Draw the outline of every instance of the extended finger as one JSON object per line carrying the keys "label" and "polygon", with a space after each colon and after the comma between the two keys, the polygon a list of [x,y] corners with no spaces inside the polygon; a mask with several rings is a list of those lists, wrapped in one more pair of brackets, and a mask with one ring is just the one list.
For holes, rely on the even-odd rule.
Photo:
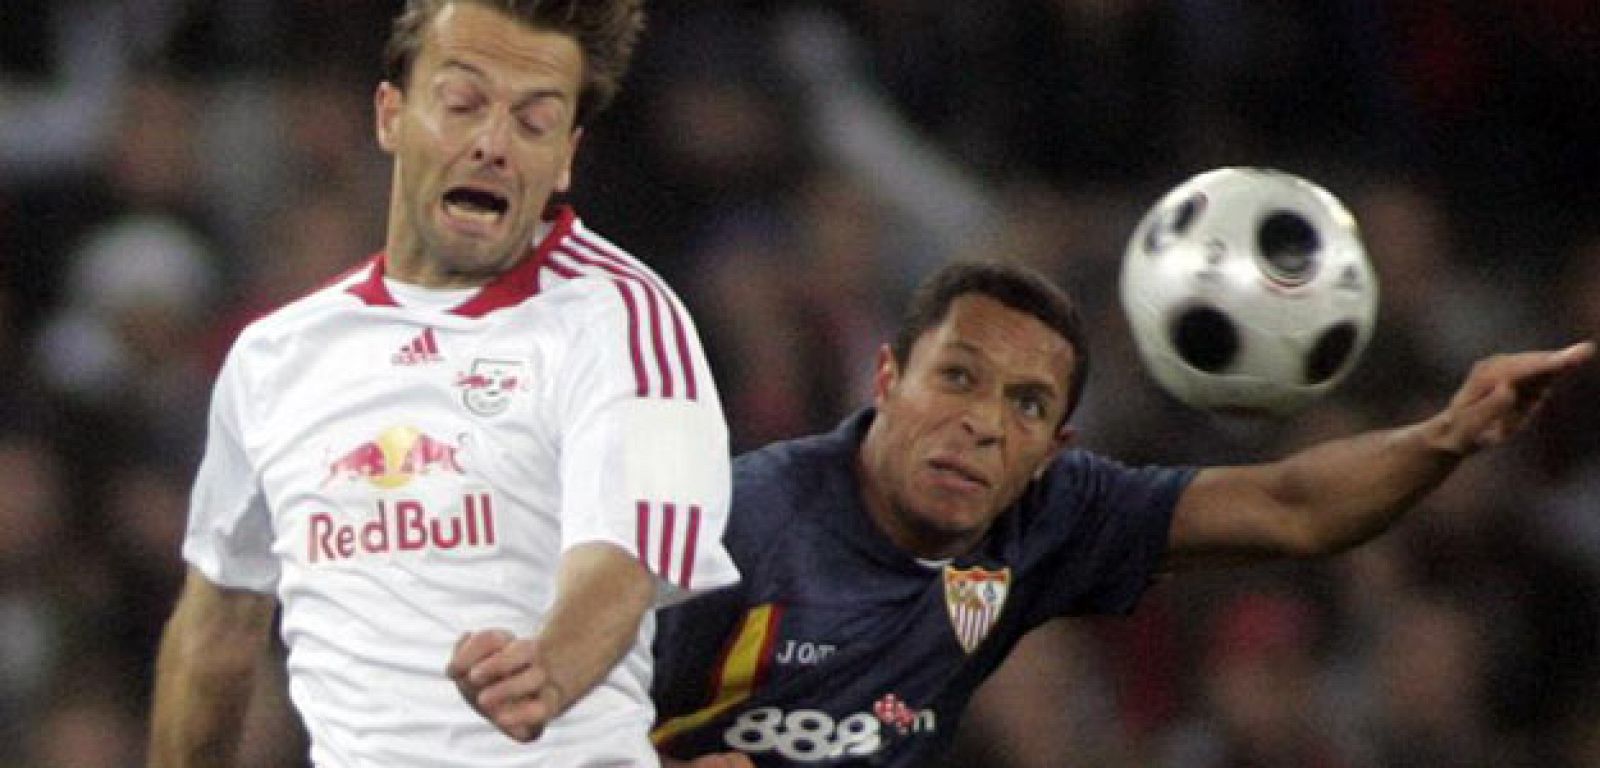
{"label": "extended finger", "polygon": [[1573,365],[1581,364],[1589,360],[1596,354],[1597,348],[1596,344],[1592,339],[1570,345],[1557,353],[1566,362]]}
{"label": "extended finger", "polygon": [[1540,351],[1517,353],[1503,356],[1499,361],[1499,370],[1511,378],[1520,379],[1556,376],[1585,363],[1594,356],[1596,349],[1595,342],[1585,341],[1570,345],[1562,349],[1553,351]]}
{"label": "extended finger", "polygon": [[1545,400],[1549,392],[1561,377],[1593,357],[1595,350],[1594,342],[1583,342],[1548,354],[1534,370],[1516,381],[1517,399],[1517,409],[1530,414]]}

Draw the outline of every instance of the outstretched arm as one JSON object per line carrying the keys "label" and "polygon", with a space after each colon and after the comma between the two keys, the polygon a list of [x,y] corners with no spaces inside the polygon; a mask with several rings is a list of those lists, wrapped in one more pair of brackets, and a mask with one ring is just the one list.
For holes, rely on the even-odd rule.
{"label": "outstretched arm", "polygon": [[1237,564],[1284,556],[1313,556],[1341,551],[1378,535],[1447,477],[1462,459],[1504,441],[1527,423],[1558,379],[1594,357],[1595,343],[1585,342],[1559,350],[1497,355],[1479,361],[1446,407],[1433,417],[1411,425],[1322,443],[1274,463],[1202,469],[1181,497],[1175,511],[1163,570]]}
{"label": "outstretched arm", "polygon": [[176,608],[163,633],[158,656],[148,764],[153,768],[199,768],[203,766],[233,766],[238,750],[244,715],[251,696],[255,669],[266,647],[277,602],[269,595],[217,586],[191,567]]}
{"label": "outstretched arm", "polygon": [[600,682],[635,642],[642,619],[654,597],[655,579],[636,558],[612,544],[592,543],[575,546],[562,555],[557,581],[557,599],[538,633],[518,639],[505,630],[486,630],[465,634],[458,643],[446,670],[468,703],[510,737],[523,742],[535,740],[553,720]]}

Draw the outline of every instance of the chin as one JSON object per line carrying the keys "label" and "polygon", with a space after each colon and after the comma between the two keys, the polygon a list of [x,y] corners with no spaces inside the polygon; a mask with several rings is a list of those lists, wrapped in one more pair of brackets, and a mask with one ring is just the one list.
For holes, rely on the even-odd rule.
{"label": "chin", "polygon": [[979,511],[939,509],[935,504],[930,513],[921,516],[920,522],[926,529],[947,536],[963,536],[981,532],[991,521],[991,516]]}
{"label": "chin", "polygon": [[521,252],[499,241],[457,239],[441,248],[440,252],[444,263],[450,271],[458,275],[483,277],[496,275],[514,265]]}

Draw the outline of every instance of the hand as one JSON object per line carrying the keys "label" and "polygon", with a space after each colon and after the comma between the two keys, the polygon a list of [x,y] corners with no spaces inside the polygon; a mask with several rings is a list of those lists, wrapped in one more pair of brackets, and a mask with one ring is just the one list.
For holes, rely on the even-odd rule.
{"label": "hand", "polygon": [[517,638],[509,631],[494,629],[466,633],[458,640],[446,670],[465,700],[479,713],[512,739],[525,743],[537,739],[551,720],[565,709],[565,694],[553,680],[541,654],[537,639],[532,637]]}
{"label": "hand", "polygon": [[1499,444],[1522,428],[1542,404],[1557,381],[1593,357],[1596,349],[1595,342],[1586,341],[1555,351],[1537,351],[1492,356],[1478,362],[1444,411],[1430,421],[1431,442],[1442,450],[1462,456]]}
{"label": "hand", "polygon": [[662,756],[662,768],[755,768],[753,761],[746,755],[736,752],[703,755],[688,761]]}

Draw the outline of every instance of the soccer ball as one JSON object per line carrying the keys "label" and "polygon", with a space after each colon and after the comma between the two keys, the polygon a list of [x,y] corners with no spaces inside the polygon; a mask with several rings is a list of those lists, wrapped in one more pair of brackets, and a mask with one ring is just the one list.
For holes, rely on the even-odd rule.
{"label": "soccer ball", "polygon": [[1214,169],[1189,179],[1168,192],[1146,214],[1133,233],[1124,254],[1120,287],[1123,306],[1144,366],[1164,390],[1189,406],[1214,412],[1277,416],[1292,414],[1332,390],[1354,367],[1374,332],[1379,288],[1352,214],[1325,189],[1292,174],[1265,168]]}

